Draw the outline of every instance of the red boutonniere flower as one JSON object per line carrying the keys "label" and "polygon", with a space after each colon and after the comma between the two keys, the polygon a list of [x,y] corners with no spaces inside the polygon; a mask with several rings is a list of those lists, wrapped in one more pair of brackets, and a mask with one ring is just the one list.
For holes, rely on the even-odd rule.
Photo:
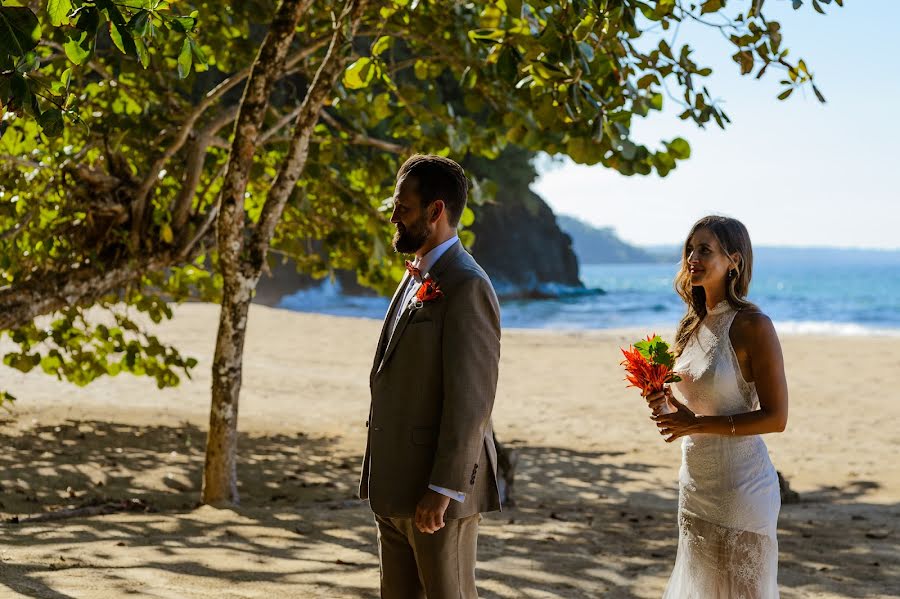
{"label": "red boutonniere flower", "polygon": [[437,299],[443,296],[443,293],[438,284],[430,275],[426,275],[415,295],[415,308],[421,308],[423,304]]}

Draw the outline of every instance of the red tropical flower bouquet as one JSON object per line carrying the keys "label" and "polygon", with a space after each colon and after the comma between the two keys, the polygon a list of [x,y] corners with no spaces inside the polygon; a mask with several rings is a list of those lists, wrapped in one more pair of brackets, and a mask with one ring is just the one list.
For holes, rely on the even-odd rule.
{"label": "red tropical flower bouquet", "polygon": [[[635,387],[640,388],[643,396],[656,392],[662,391],[667,384],[677,382],[682,379],[673,372],[675,357],[668,345],[660,336],[654,334],[632,345],[627,349],[621,349],[625,359],[620,363],[626,369],[626,379],[629,383],[629,387]],[[664,407],[662,413],[670,413],[674,411],[667,403]]]}

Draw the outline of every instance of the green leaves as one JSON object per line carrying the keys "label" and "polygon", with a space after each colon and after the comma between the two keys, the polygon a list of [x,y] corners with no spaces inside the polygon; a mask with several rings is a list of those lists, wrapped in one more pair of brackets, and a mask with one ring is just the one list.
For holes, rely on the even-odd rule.
{"label": "green leaves", "polygon": [[55,137],[60,136],[64,128],[63,116],[61,110],[56,108],[52,108],[43,112],[38,119],[38,121],[43,133],[49,137]]}
{"label": "green leaves", "polygon": [[[175,348],[164,345],[158,338],[145,332],[133,319],[113,309],[109,313],[112,323],[92,323],[79,308],[70,308],[60,313],[45,329],[32,324],[10,331],[9,336],[13,343],[19,345],[19,350],[6,353],[3,357],[3,364],[26,373],[38,367],[45,373],[83,387],[104,375],[114,376],[124,372],[154,378],[159,389],[178,385],[180,381],[179,373],[190,377],[190,372],[197,364],[196,359],[182,356]],[[172,314],[161,300],[139,296],[133,305],[140,310],[148,312],[154,322],[159,322],[164,318],[171,318]]]}
{"label": "green leaves", "polygon": [[150,12],[146,10],[140,10],[134,14],[127,24],[128,29],[137,37],[143,37],[149,34],[150,30]]}
{"label": "green leaves", "polygon": [[83,33],[76,38],[70,38],[64,45],[64,51],[68,59],[72,62],[77,65],[83,64],[91,54],[91,46],[89,42],[87,34]]}
{"label": "green leaves", "polygon": [[573,36],[576,41],[584,41],[591,32],[593,27],[596,22],[596,17],[592,14],[588,13],[578,24],[573,31]]}
{"label": "green leaves", "polygon": [[47,11],[53,26],[56,27],[69,23],[69,15],[73,9],[71,0],[48,0],[47,5]]}
{"label": "green leaves", "polygon": [[347,89],[354,90],[358,90],[368,87],[374,78],[376,70],[373,65],[371,58],[365,57],[361,57],[347,67],[343,76],[343,84]]}
{"label": "green leaves", "polygon": [[669,153],[676,159],[683,160],[690,158],[691,152],[689,143],[684,138],[676,138],[669,142],[665,143]]}
{"label": "green leaves", "polygon": [[97,32],[100,22],[100,12],[93,8],[86,8],[80,11],[74,30],[68,32],[69,41],[64,44],[64,50],[70,61],[77,65],[83,64],[92,55]]}
{"label": "green leaves", "polygon": [[423,60],[417,60],[414,65],[414,73],[416,78],[420,80],[427,80],[429,77],[429,66],[427,62]]}
{"label": "green leaves", "polygon": [[658,364],[666,366],[670,369],[674,368],[675,356],[669,351],[669,346],[659,335],[655,335],[649,339],[640,341],[634,344],[634,347],[642,356],[653,364]]}
{"label": "green leaves", "polygon": [[177,69],[179,78],[184,79],[189,75],[193,61],[193,56],[190,39],[186,37],[183,42],[182,47],[177,59]]}
{"label": "green leaves", "polygon": [[[144,69],[150,66],[153,52],[147,43],[155,36],[154,48],[170,48],[169,38],[175,38],[179,52],[174,63],[179,77],[186,78],[192,70],[205,70],[208,59],[205,52],[190,33],[197,28],[198,12],[194,11],[188,16],[172,16],[169,2],[156,1],[140,3],[141,7],[112,0],[47,0],[46,9],[37,15],[28,8],[21,6],[0,6],[0,71],[8,73],[0,79],[0,104],[9,110],[33,117],[41,132],[50,137],[63,135],[66,122],[85,123],[75,108],[83,94],[71,94],[68,87],[73,72],[38,47],[43,33],[50,40],[60,43],[66,59],[76,67],[76,79],[82,73],[77,67],[97,58],[97,51],[105,57],[99,61],[102,72],[121,74],[123,69],[128,70],[136,61],[107,60],[107,54],[133,56]],[[131,110],[141,111],[133,97],[122,102]],[[112,44],[104,43],[106,33]],[[158,34],[162,28],[167,32],[165,36]],[[50,58],[43,65],[40,58]]]}
{"label": "green leaves", "polygon": [[701,14],[706,14],[716,12],[724,8],[725,4],[725,0],[705,0],[701,5]]}
{"label": "green leaves", "polygon": [[502,29],[497,29],[481,28],[483,29],[470,30],[467,35],[472,42],[477,42],[489,44],[497,44],[501,42],[505,36],[505,31]]}
{"label": "green leaves", "polygon": [[0,6],[0,60],[4,59],[7,55],[22,56],[37,46],[41,36],[41,28],[38,20],[34,13],[27,7],[14,7]]}
{"label": "green leaves", "polygon": [[394,38],[391,36],[382,36],[377,39],[377,41],[373,44],[371,52],[372,56],[379,56],[382,54],[392,46],[394,42]]}
{"label": "green leaves", "polygon": [[190,16],[182,16],[172,17],[169,21],[175,31],[178,31],[185,34],[193,32],[197,24],[199,11],[193,11]]}

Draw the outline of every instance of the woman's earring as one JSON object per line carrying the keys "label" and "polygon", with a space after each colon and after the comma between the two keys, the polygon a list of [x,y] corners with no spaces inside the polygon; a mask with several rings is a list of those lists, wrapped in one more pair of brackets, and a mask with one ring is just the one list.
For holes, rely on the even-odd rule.
{"label": "woman's earring", "polygon": [[730,278],[734,278],[736,275],[736,271],[732,269],[728,271],[728,277]]}

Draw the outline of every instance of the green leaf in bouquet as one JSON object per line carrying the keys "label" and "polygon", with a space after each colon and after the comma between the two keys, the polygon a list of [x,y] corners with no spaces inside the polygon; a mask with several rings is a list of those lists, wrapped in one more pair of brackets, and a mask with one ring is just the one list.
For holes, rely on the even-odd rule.
{"label": "green leaf in bouquet", "polygon": [[651,340],[642,340],[634,344],[634,347],[645,359],[650,360],[652,359],[650,348]]}
{"label": "green leaf in bouquet", "polygon": [[664,365],[670,368],[674,368],[674,357],[669,350],[668,344],[658,335],[655,335],[649,339],[640,341],[634,344],[634,348],[646,359],[652,363]]}

